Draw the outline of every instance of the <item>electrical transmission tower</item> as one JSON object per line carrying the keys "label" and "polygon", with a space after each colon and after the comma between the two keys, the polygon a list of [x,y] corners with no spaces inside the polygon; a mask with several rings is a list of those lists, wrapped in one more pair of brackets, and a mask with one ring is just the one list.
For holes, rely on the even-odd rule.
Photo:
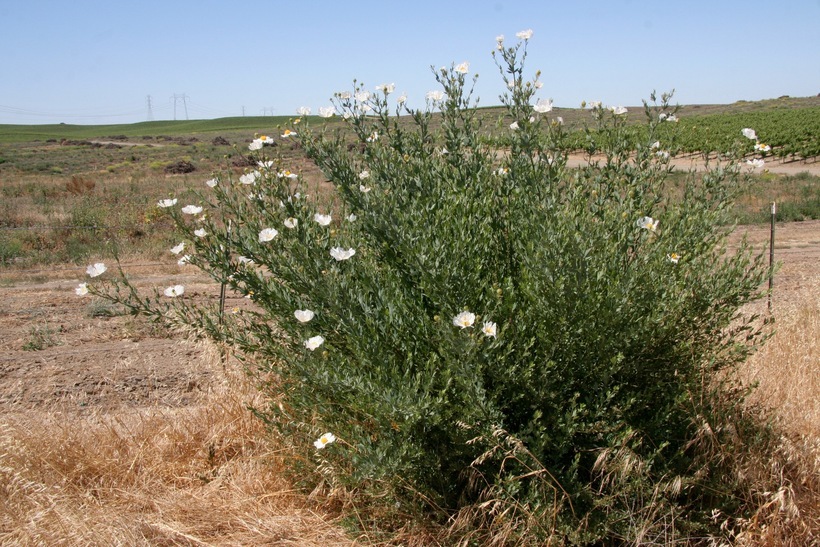
{"label": "electrical transmission tower", "polygon": [[186,103],[187,95],[184,93],[180,95],[175,93],[172,97],[172,99],[174,102],[174,120],[177,120],[177,105],[178,101],[182,101],[185,113],[185,119],[188,120],[187,101]]}
{"label": "electrical transmission tower", "polygon": [[150,95],[148,95],[147,98],[147,121],[153,121],[152,104]]}

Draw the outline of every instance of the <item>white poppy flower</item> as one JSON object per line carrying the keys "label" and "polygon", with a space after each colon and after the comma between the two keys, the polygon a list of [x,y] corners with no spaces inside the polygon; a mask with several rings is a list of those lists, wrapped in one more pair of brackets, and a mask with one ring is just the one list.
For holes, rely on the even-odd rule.
{"label": "white poppy flower", "polygon": [[766,162],[762,159],[752,159],[746,161],[746,164],[753,168],[763,168]]}
{"label": "white poppy flower", "polygon": [[286,219],[285,218],[284,223],[285,227],[292,229],[296,228],[298,224],[298,219],[297,219],[293,217],[290,217]]}
{"label": "white poppy flower", "polygon": [[769,152],[771,149],[770,145],[769,145],[762,143],[757,143],[753,146],[755,150],[761,152]]}
{"label": "white poppy flower", "polygon": [[743,136],[751,140],[756,140],[757,138],[756,133],[753,129],[749,128],[743,128],[741,132]]}
{"label": "white poppy flower", "polygon": [[312,110],[308,107],[303,107],[305,106],[298,108],[296,112],[300,116],[309,116]]}
{"label": "white poppy flower", "polygon": [[294,313],[295,318],[302,323],[306,323],[310,321],[314,318],[315,314],[314,312],[308,309],[302,310],[296,310]]}
{"label": "white poppy flower", "polygon": [[335,108],[331,106],[327,107],[320,107],[318,110],[319,116],[323,118],[327,118],[332,117],[335,113]]}
{"label": "white poppy flower", "polygon": [[515,121],[510,124],[509,128],[514,131],[519,129],[519,125],[517,121]]}
{"label": "white poppy flower", "polygon": [[331,433],[326,433],[314,442],[314,446],[318,449],[322,449],[329,444],[331,444],[336,441],[336,437]]}
{"label": "white poppy flower", "polygon": [[482,329],[482,333],[486,336],[495,338],[497,335],[497,326],[495,322],[488,321],[484,323]]}
{"label": "white poppy flower", "polygon": [[403,93],[402,95],[398,97],[396,101],[398,105],[401,105],[405,103],[407,99],[407,97],[406,93]]}
{"label": "white poppy flower", "polygon": [[609,109],[616,115],[621,115],[625,114],[629,111],[626,107],[620,106],[614,106]]}
{"label": "white poppy flower", "polygon": [[356,101],[361,102],[365,102],[370,99],[371,95],[370,92],[365,91],[361,91],[356,93],[355,96]]}
{"label": "white poppy flower", "polygon": [[429,91],[426,95],[426,99],[434,102],[441,101],[444,97],[444,93],[440,90],[432,90],[434,91]]}
{"label": "white poppy flower", "polygon": [[189,255],[183,255],[176,263],[180,266],[184,266],[190,263],[191,256]]}
{"label": "white poppy flower", "polygon": [[201,228],[196,230],[195,229],[194,234],[195,236],[201,238],[205,237],[207,234],[206,230],[203,228]]}
{"label": "white poppy flower", "polygon": [[265,228],[259,232],[258,238],[259,242],[268,242],[274,239],[278,235],[278,231],[273,228]]}
{"label": "white poppy flower", "polygon": [[79,296],[83,296],[88,294],[88,287],[87,283],[80,283],[75,289],[75,293]]}
{"label": "white poppy flower", "polygon": [[107,269],[104,263],[95,263],[87,267],[86,272],[90,277],[97,277],[103,274]]}
{"label": "white poppy flower", "polygon": [[394,82],[389,84],[385,84],[377,85],[375,89],[381,91],[386,95],[394,92],[395,90],[395,86]]}
{"label": "white poppy flower", "polygon": [[351,93],[348,91],[341,91],[343,92],[339,92],[336,94],[339,99],[345,100],[349,100],[351,97]]}
{"label": "white poppy flower", "polygon": [[370,175],[369,171],[365,170],[363,170],[358,175],[358,177],[361,181],[370,177]]}
{"label": "white poppy flower", "polygon": [[371,188],[367,186],[363,185],[359,185],[359,190],[363,193],[367,193],[371,191]]}
{"label": "white poppy flower", "polygon": [[456,326],[462,328],[472,327],[475,321],[475,314],[468,311],[463,311],[453,318],[452,322]]}
{"label": "white poppy flower", "polygon": [[335,260],[340,261],[348,260],[350,258],[356,253],[355,249],[351,248],[346,250],[340,247],[334,247],[330,250],[330,254]]}
{"label": "white poppy flower", "polygon": [[331,214],[325,215],[318,213],[314,214],[314,220],[319,224],[323,226],[326,226],[330,224],[332,220]]}
{"label": "white poppy flower", "polygon": [[323,344],[325,340],[321,335],[317,335],[306,340],[304,342],[305,347],[310,350],[313,351]]}
{"label": "white poppy flower", "polygon": [[164,296],[175,298],[173,297],[181,296],[184,292],[184,286],[180,285],[176,285],[168,287],[164,291]]}
{"label": "white poppy flower", "polygon": [[185,214],[194,215],[201,213],[203,209],[203,207],[194,205],[187,205],[181,209],[181,212]]}
{"label": "white poppy flower", "polygon": [[463,62],[456,66],[454,70],[458,73],[463,74],[467,74],[469,71],[469,63],[467,62]]}
{"label": "white poppy flower", "polygon": [[239,179],[239,182],[246,185],[250,185],[255,183],[256,179],[260,177],[261,173],[258,171],[252,171],[252,172],[241,175]]}
{"label": "white poppy flower", "polygon": [[171,199],[164,199],[159,201],[157,205],[161,208],[166,208],[174,206],[177,202],[178,200],[175,198]]}
{"label": "white poppy flower", "polygon": [[175,246],[170,249],[170,252],[176,255],[183,251],[185,247],[185,243],[183,242]]}
{"label": "white poppy flower", "polygon": [[212,178],[208,180],[205,183],[208,187],[213,188],[217,186],[218,184],[218,178]]}
{"label": "white poppy flower", "polygon": [[298,179],[298,175],[288,170],[285,170],[277,173],[277,177],[282,178],[286,178],[292,180]]}
{"label": "white poppy flower", "polygon": [[345,218],[350,222],[354,222],[357,218],[357,217],[355,214],[351,213]]}
{"label": "white poppy flower", "polygon": [[505,167],[500,167],[493,173],[499,176],[504,176],[508,175],[509,171],[509,169]]}
{"label": "white poppy flower", "polygon": [[527,30],[518,31],[520,32],[516,33],[516,37],[522,40],[528,40],[532,37],[533,33],[533,29],[525,29]]}
{"label": "white poppy flower", "polygon": [[379,139],[379,135],[377,131],[375,131],[365,140],[368,142],[374,142],[378,140]]}
{"label": "white poppy flower", "polygon": [[654,232],[656,231],[660,220],[656,220],[648,216],[644,216],[639,219],[636,223],[638,227]]}
{"label": "white poppy flower", "polygon": [[680,255],[674,252],[672,253],[667,254],[667,259],[672,263],[676,264],[678,263],[680,259]]}
{"label": "white poppy flower", "polygon": [[259,139],[255,139],[251,141],[251,142],[248,146],[249,151],[253,151],[260,150],[263,146],[263,142]]}
{"label": "white poppy flower", "polygon": [[553,101],[550,99],[540,99],[533,108],[536,112],[541,113],[545,113],[551,111],[553,108]]}
{"label": "white poppy flower", "polygon": [[298,135],[298,133],[287,128],[281,136],[283,138],[288,138],[293,137]]}

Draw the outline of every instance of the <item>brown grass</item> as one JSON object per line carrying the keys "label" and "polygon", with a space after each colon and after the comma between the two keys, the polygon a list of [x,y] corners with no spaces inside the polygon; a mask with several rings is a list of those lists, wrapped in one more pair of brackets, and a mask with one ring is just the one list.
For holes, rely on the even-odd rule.
{"label": "brown grass", "polygon": [[47,410],[7,415],[0,418],[0,545],[350,545],[350,540],[302,494],[294,491],[283,476],[276,442],[246,407],[258,397],[256,390],[241,372],[227,373],[224,385],[199,406],[180,409],[156,409],[82,416]]}

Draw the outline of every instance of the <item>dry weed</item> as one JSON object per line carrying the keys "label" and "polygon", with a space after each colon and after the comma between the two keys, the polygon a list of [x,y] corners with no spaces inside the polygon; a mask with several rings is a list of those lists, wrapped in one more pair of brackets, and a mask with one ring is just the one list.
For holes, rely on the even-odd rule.
{"label": "dry weed", "polygon": [[258,392],[241,373],[227,374],[224,387],[211,394],[200,406],[178,409],[159,409],[81,416],[45,410],[4,416],[0,421],[0,545],[350,545],[342,532],[314,510],[304,495],[293,491],[281,472],[281,462],[275,443],[259,420],[252,416],[247,406],[255,401]]}

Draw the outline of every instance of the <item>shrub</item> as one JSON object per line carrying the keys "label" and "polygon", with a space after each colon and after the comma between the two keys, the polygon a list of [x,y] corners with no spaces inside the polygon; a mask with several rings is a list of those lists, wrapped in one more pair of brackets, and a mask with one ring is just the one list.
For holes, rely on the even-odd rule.
{"label": "shrub", "polygon": [[708,458],[731,437],[723,425],[738,399],[727,374],[762,341],[759,321],[737,311],[756,296],[767,269],[745,244],[732,254],[725,247],[727,214],[743,183],[734,164],[717,165],[701,178],[689,177],[674,201],[662,192],[671,168],[655,133],[671,109],[666,95],[645,105],[647,131],[640,141],[626,127],[624,111],[593,105],[589,147],[606,158],[578,169],[568,169],[564,131],[546,101],[534,103],[541,82],[524,75],[527,38],[510,48],[499,43],[497,62],[510,92],[501,97],[512,121],[504,150],[494,146],[474,108],[473,89],[463,65],[434,72],[442,92],[428,94],[427,109],[413,110],[392,99],[390,85],[371,95],[361,86],[335,96],[335,109],[347,118],[349,130],[315,130],[296,119],[282,137],[296,139],[336,188],[332,196],[308,187],[263,145],[270,137],[255,140],[259,174],[234,180],[227,174],[203,199],[205,218],[168,209],[193,249],[189,261],[253,301],[254,309],[221,317],[215,308],[192,305],[177,286],[168,290],[172,298],[139,296],[124,277],[91,288],[140,312],[188,326],[233,346],[247,362],[268,373],[271,405],[258,413],[290,443],[293,475],[307,487],[345,488],[357,503],[370,504],[368,527],[400,527],[408,513],[451,523],[455,534],[480,543],[664,541],[709,533],[711,509],[731,510],[734,484]]}

